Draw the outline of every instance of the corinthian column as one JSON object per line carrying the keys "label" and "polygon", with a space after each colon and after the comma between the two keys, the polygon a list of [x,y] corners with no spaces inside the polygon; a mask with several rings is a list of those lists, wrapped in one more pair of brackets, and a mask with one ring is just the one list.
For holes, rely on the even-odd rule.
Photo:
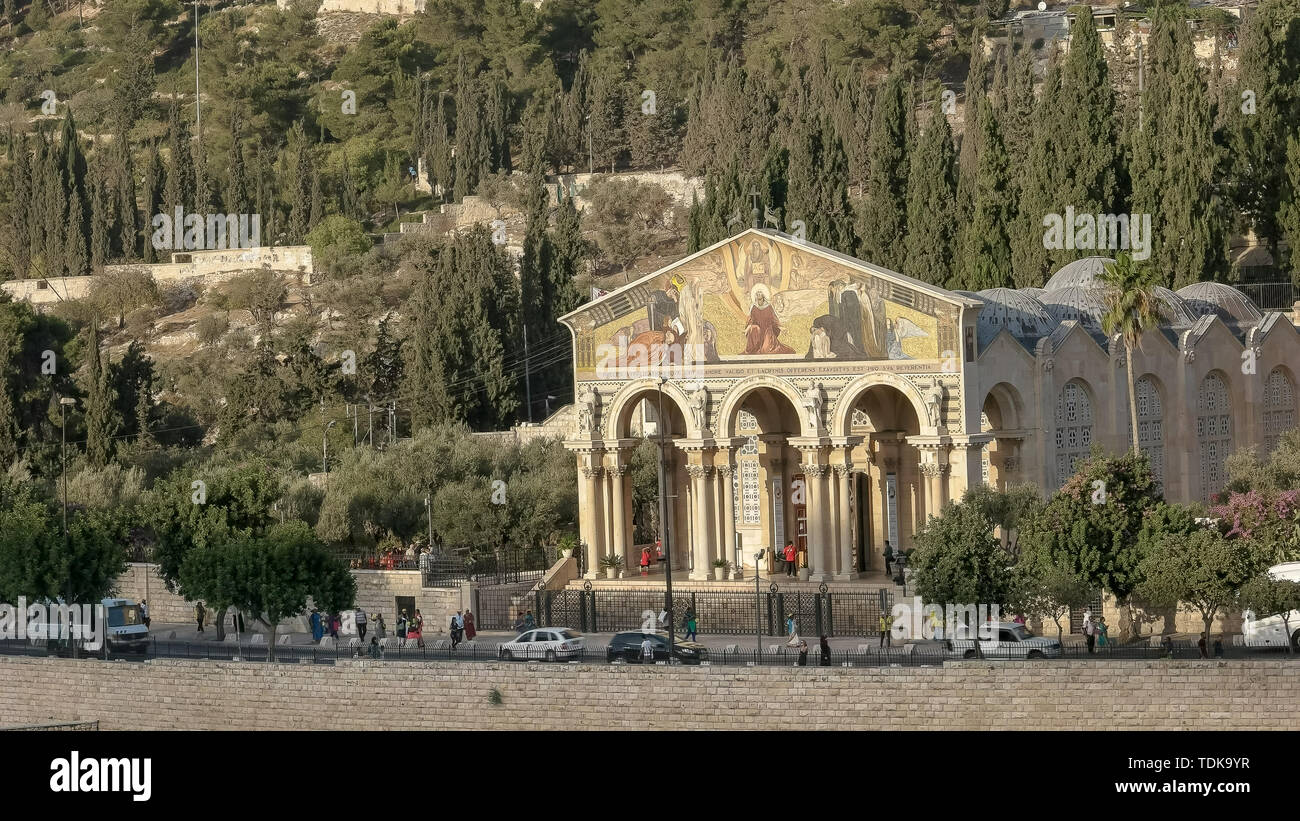
{"label": "corinthian column", "polygon": [[712,467],[698,464],[688,464],[686,470],[691,479],[692,489],[693,542],[691,548],[695,566],[690,575],[691,580],[708,580],[711,569],[710,506],[709,477],[713,471]]}

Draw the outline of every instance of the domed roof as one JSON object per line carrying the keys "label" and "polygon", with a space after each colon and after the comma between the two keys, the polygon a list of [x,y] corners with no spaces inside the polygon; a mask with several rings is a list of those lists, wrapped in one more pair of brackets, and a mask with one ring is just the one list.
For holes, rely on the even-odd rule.
{"label": "domed roof", "polygon": [[1051,291],[1071,287],[1086,287],[1098,284],[1097,278],[1107,265],[1113,264],[1116,260],[1106,257],[1094,256],[1077,260],[1062,267],[1050,278],[1046,285],[1046,290]]}
{"label": "domed roof", "polygon": [[978,335],[981,346],[988,344],[1004,328],[1019,339],[1031,339],[1049,335],[1056,323],[1040,301],[1020,291],[1004,288],[995,288],[978,292],[975,296],[986,304],[978,317]]}
{"label": "domed roof", "polygon": [[1262,314],[1252,301],[1242,293],[1233,287],[1218,282],[1201,282],[1184,287],[1177,292],[1178,296],[1182,297],[1191,313],[1197,317],[1212,314],[1216,314],[1226,321],[1256,322],[1261,318]]}
{"label": "domed roof", "polygon": [[1193,324],[1198,315],[1190,308],[1185,300],[1175,292],[1162,286],[1155,286],[1153,290],[1157,298],[1161,302],[1163,309],[1163,315],[1161,323],[1165,325],[1182,326]]}
{"label": "domed roof", "polygon": [[1018,289],[1020,292],[1035,298],[1041,301],[1043,295],[1047,292],[1045,288],[1029,287],[1031,288],[1024,288]]}
{"label": "domed roof", "polygon": [[1043,296],[1041,301],[1046,310],[1056,323],[1072,320],[1077,321],[1089,331],[1100,333],[1102,317],[1105,311],[1101,288],[1091,287],[1072,286],[1048,290]]}

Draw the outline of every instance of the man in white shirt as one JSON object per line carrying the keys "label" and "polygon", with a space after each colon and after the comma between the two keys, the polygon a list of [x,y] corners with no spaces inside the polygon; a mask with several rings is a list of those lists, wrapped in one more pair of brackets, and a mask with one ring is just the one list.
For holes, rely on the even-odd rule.
{"label": "man in white shirt", "polygon": [[643,660],[651,662],[654,660],[653,645],[649,637],[644,637],[641,647],[641,655]]}
{"label": "man in white shirt", "polygon": [[366,635],[368,618],[364,609],[358,608],[355,612],[355,624],[357,628],[361,642],[364,642]]}

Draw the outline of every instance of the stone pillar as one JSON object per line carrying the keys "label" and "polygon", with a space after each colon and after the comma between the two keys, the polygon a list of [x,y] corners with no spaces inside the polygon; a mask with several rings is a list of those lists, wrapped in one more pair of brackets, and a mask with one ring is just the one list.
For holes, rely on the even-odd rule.
{"label": "stone pillar", "polygon": [[620,557],[624,567],[628,567],[628,554],[630,523],[628,515],[626,479],[627,467],[624,463],[606,469],[606,483],[612,487],[612,521],[613,525],[612,544],[613,553]]}
{"label": "stone pillar", "polygon": [[689,575],[692,580],[707,580],[711,575],[712,548],[710,534],[711,521],[710,512],[710,491],[709,478],[713,471],[713,467],[700,464],[688,464],[686,469],[691,479],[692,490],[691,495],[693,528],[691,549],[694,560],[694,568]]}
{"label": "stone pillar", "polygon": [[838,486],[837,505],[839,536],[839,559],[836,580],[849,580],[857,577],[856,569],[853,564],[853,549],[854,521],[856,513],[852,500],[853,496],[852,482],[853,478],[853,463],[849,461],[844,464],[834,466],[835,480]]}
{"label": "stone pillar", "polygon": [[830,581],[832,568],[831,559],[834,550],[835,536],[832,523],[831,497],[829,476],[831,472],[823,442],[817,439],[797,441],[793,439],[789,442],[803,453],[804,461],[800,466],[806,481],[810,581]]}
{"label": "stone pillar", "polygon": [[[581,534],[585,547],[586,579],[596,579],[599,567],[599,557],[604,548],[603,539],[603,518],[601,504],[602,500],[600,479],[604,469],[598,465],[587,465],[582,467],[583,481],[581,487],[585,489],[586,507],[581,526]],[[583,500],[579,498],[580,508]]]}
{"label": "stone pillar", "polygon": [[[732,559],[734,555],[735,537],[736,532],[735,519],[736,503],[732,483],[732,478],[736,467],[730,464],[716,465],[718,487],[722,496],[721,503],[718,508],[722,526],[721,533],[722,549],[726,558]],[[742,554],[740,560],[743,567],[744,556]]]}

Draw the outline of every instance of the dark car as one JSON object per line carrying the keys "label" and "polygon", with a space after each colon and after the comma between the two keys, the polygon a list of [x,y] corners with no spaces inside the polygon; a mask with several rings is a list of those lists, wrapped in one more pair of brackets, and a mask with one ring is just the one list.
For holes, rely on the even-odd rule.
{"label": "dark car", "polygon": [[[669,647],[668,636],[666,632],[646,633],[638,632],[617,633],[609,642],[606,653],[607,661],[623,660],[629,663],[642,663],[642,643],[648,638],[651,642],[655,661],[667,661],[669,657]],[[707,648],[698,642],[677,640],[674,644],[673,657],[681,664],[698,664],[707,658]]]}

